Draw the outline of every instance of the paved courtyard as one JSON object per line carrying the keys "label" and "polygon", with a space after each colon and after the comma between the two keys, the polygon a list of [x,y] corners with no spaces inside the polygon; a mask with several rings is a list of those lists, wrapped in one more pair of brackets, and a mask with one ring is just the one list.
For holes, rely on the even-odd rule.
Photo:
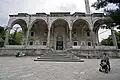
{"label": "paved courtyard", "polygon": [[91,59],[89,60],[85,59],[85,62],[46,62],[34,61],[35,57],[23,57],[19,58],[11,57],[0,57],[0,80],[120,80],[120,60],[118,59],[113,59],[109,61],[111,61],[111,65],[112,69],[108,74],[102,73],[98,71],[99,65],[100,60],[98,59]]}

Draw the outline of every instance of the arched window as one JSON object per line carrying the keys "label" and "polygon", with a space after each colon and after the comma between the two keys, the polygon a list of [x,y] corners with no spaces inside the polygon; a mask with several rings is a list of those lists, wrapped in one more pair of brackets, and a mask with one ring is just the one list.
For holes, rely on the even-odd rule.
{"label": "arched window", "polygon": [[97,42],[95,45],[98,46]]}
{"label": "arched window", "polygon": [[88,42],[88,46],[91,46],[91,42]]}
{"label": "arched window", "polygon": [[31,40],[30,42],[29,40],[29,45],[33,45],[34,43],[35,42]]}
{"label": "arched window", "polygon": [[44,40],[43,45],[46,45],[48,43],[45,41]]}
{"label": "arched window", "polygon": [[32,30],[31,33],[31,37],[35,36],[35,34]]}
{"label": "arched window", "polygon": [[87,36],[89,37],[90,36],[90,32],[87,32]]}

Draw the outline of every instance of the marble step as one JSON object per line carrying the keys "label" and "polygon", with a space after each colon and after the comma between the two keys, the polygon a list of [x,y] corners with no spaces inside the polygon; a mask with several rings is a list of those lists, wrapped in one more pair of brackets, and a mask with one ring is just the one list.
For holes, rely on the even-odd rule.
{"label": "marble step", "polygon": [[37,57],[37,59],[70,59],[70,57],[68,56],[44,56],[40,57]]}
{"label": "marble step", "polygon": [[52,57],[37,57],[37,59],[52,59]]}
{"label": "marble step", "polygon": [[84,60],[78,60],[66,59],[34,59],[34,61],[48,61],[61,62],[84,62]]}

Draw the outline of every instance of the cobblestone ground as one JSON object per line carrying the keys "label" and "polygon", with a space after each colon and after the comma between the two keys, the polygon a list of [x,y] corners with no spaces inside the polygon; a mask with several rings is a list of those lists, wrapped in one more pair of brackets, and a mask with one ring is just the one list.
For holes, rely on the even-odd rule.
{"label": "cobblestone ground", "polygon": [[89,60],[85,59],[85,62],[46,62],[34,61],[35,57],[24,57],[20,58],[10,57],[0,57],[0,80],[120,80],[120,60],[118,59],[114,59],[110,60],[111,62],[112,71],[107,74],[103,73],[98,71],[99,65],[100,60],[98,59],[91,59]]}

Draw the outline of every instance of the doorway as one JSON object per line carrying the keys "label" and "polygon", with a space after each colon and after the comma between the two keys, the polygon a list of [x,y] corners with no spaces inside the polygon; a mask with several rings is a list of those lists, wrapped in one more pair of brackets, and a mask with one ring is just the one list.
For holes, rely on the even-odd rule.
{"label": "doorway", "polygon": [[63,50],[63,41],[56,41],[56,50]]}

